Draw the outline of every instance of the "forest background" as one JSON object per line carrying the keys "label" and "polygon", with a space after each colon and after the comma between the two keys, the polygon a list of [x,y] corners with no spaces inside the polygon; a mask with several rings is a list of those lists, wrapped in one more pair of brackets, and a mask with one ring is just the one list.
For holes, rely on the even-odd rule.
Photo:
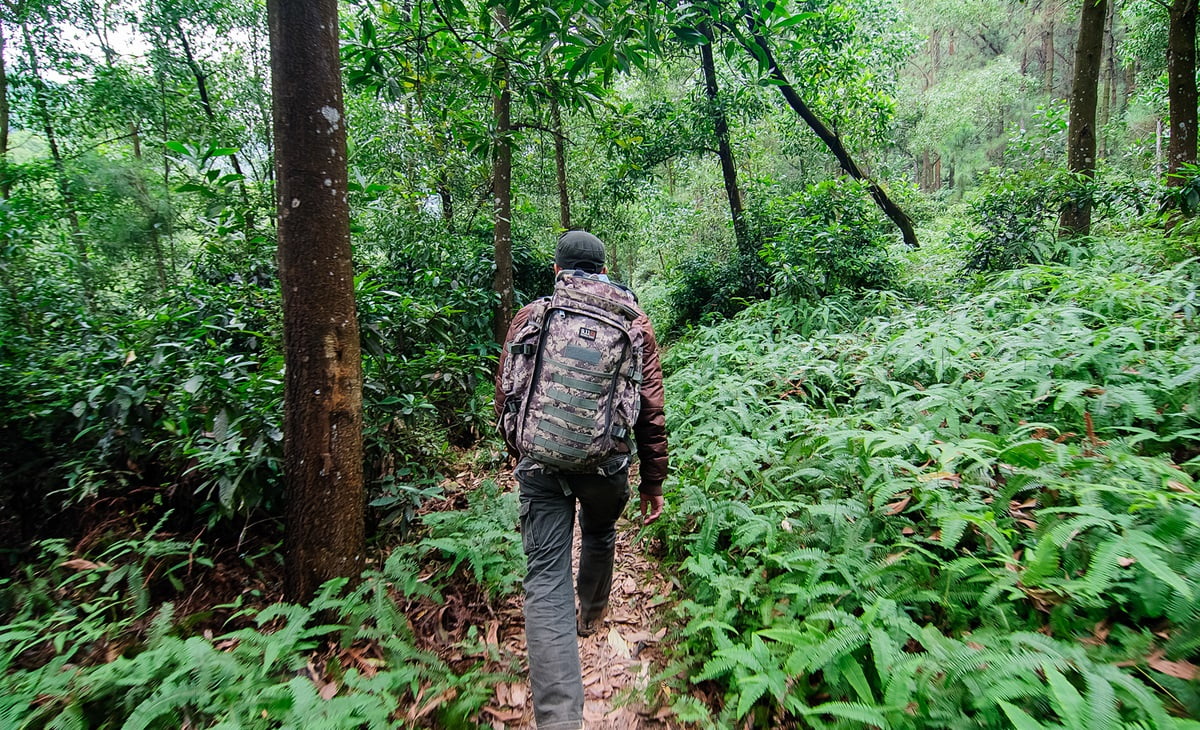
{"label": "forest background", "polygon": [[1200,326],[1197,321],[1195,2],[1030,0],[727,2],[342,2],[339,22],[346,144],[345,196],[362,362],[362,470],[358,544],[338,543],[366,568],[324,583],[294,572],[310,534],[284,536],[294,508],[312,525],[344,518],[289,491],[284,414],[285,321],[279,256],[276,159],[267,6],[242,0],[6,0],[0,10],[0,714],[5,727],[502,727],[488,703],[521,666],[473,627],[463,627],[449,655],[423,649],[413,613],[465,590],[483,605],[515,593],[522,569],[514,496],[489,480],[466,494],[446,475],[499,472],[504,462],[489,416],[496,341],[514,307],[547,292],[556,231],[583,226],[608,242],[610,271],[638,292],[663,341],[674,464],[665,519],[645,531],[672,582],[667,662],[634,700],[681,725],[700,727],[1087,728],[1200,727],[1200,499],[1196,492],[1200,431]]}

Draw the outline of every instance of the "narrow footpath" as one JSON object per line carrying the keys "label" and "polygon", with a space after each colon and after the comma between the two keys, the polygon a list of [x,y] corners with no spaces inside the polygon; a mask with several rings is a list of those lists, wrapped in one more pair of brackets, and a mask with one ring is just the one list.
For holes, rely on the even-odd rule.
{"label": "narrow footpath", "polygon": [[[667,696],[654,678],[664,664],[661,643],[668,632],[663,622],[666,613],[660,609],[673,600],[670,584],[647,549],[646,541],[638,541],[636,491],[619,524],[610,611],[597,634],[579,639],[585,694],[585,730],[677,730],[682,727],[666,708]],[[496,605],[482,605],[464,596],[447,596],[447,603],[438,610],[440,626],[446,626],[447,610],[455,616],[449,634],[439,631],[442,640],[441,652],[444,656],[450,640],[470,625],[476,626],[486,644],[495,648],[499,655],[498,667],[519,668],[519,681],[497,684],[493,699],[484,707],[479,720],[491,723],[496,730],[534,730],[532,698],[526,676],[526,651],[521,596],[519,592]],[[510,472],[506,470],[497,479],[505,491],[517,488]],[[574,559],[577,568],[580,535],[576,524]],[[480,478],[476,476],[461,480],[457,486],[471,488],[466,482]]]}

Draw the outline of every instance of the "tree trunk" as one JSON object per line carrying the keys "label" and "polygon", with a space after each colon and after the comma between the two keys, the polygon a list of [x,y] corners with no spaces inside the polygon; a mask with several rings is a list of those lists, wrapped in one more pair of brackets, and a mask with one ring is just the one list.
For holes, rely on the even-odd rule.
{"label": "tree trunk", "polygon": [[[1097,93],[1103,47],[1107,0],[1084,0],[1081,15],[1079,36],[1076,45],[1068,131],[1067,166],[1069,171],[1089,181],[1093,178],[1096,165],[1096,129]],[[1090,195],[1079,195],[1067,203],[1061,212],[1059,222],[1060,236],[1087,236],[1090,232],[1091,205]]]}
{"label": "tree trunk", "polygon": [[[207,77],[192,53],[189,43],[181,25],[177,20],[173,26],[180,40],[181,46],[185,56],[185,61],[192,72],[196,85],[202,108],[209,122],[215,127],[216,113],[211,101],[207,86]],[[231,164],[236,174],[242,177],[239,183],[239,191],[245,211],[243,221],[248,239],[252,237],[254,228],[254,216],[250,201],[244,173],[238,155],[234,154],[229,155]]]}
{"label": "tree trunk", "polygon": [[565,144],[565,137],[558,98],[551,98],[551,112],[554,140],[554,149],[556,169],[556,178],[560,207],[560,226],[564,231],[571,229],[570,201],[567,176]]}
{"label": "tree trunk", "polygon": [[283,299],[286,372],[284,416],[284,446],[286,490],[285,593],[289,601],[306,601],[321,583],[333,578],[359,575],[364,567],[364,501],[362,431],[362,376],[359,333],[355,310],[347,196],[346,136],[339,62],[337,0],[268,0],[276,156],[279,261]]}
{"label": "tree trunk", "polygon": [[758,22],[746,0],[741,0],[741,7],[753,42],[758,49],[747,47],[751,55],[764,61],[770,75],[775,80],[780,91],[789,105],[809,126],[835,156],[845,172],[865,185],[876,203],[901,231],[905,244],[914,248],[919,246],[911,220],[903,210],[893,202],[880,185],[867,177],[853,160],[837,135],[826,127],[804,102],[792,86],[776,62],[768,42],[760,30]]}
{"label": "tree trunk", "polygon": [[706,24],[698,28],[707,41],[700,46],[701,63],[704,80],[705,92],[718,146],[718,154],[738,250],[743,254],[754,254],[755,248],[748,232],[744,214],[744,209],[730,139],[728,121],[720,98],[713,54],[713,35],[711,27]]}
{"label": "tree trunk", "polygon": [[1181,186],[1184,181],[1178,174],[1184,164],[1196,164],[1197,154],[1197,127],[1196,32],[1197,0],[1174,0],[1170,8],[1167,57],[1169,116],[1169,140],[1167,158],[1167,185]]}
{"label": "tree trunk", "polygon": [[11,192],[11,178],[8,166],[10,111],[7,74],[5,62],[5,46],[6,40],[1,26],[0,29],[0,164],[0,199],[9,200]]}
{"label": "tree trunk", "polygon": [[447,174],[444,169],[440,172],[437,184],[437,189],[440,201],[443,220],[447,227],[448,233],[454,233],[454,215],[453,196]]}
{"label": "tree trunk", "polygon": [[498,296],[494,334],[497,343],[503,343],[514,314],[515,297],[512,262],[511,205],[512,162],[510,74],[506,48],[509,20],[506,10],[499,4],[494,11],[498,39],[493,82],[494,122],[492,195],[494,208],[494,253],[495,257],[494,290]]}
{"label": "tree trunk", "polygon": [[55,172],[56,185],[64,204],[73,243],[79,260],[80,280],[85,300],[90,304],[92,299],[93,291],[90,257],[79,219],[76,200],[67,175],[63,158],[58,143],[57,133],[46,97],[46,87],[40,71],[40,65],[32,37],[25,22],[21,22],[20,26],[25,44],[34,93],[34,104],[46,138]]}
{"label": "tree trunk", "polygon": [[1055,58],[1054,38],[1055,26],[1053,18],[1051,18],[1043,35],[1043,91],[1048,94],[1054,95]]}

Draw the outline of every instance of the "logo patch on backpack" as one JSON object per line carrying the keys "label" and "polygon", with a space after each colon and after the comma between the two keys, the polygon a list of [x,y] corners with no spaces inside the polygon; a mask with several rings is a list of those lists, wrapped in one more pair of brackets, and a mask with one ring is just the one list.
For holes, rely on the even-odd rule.
{"label": "logo patch on backpack", "polygon": [[631,438],[639,412],[644,332],[633,324],[642,314],[632,293],[593,274],[560,274],[553,295],[534,304],[532,313],[507,344],[508,355],[499,379],[507,404],[498,424],[507,441],[517,447],[521,454],[565,474],[593,472]]}

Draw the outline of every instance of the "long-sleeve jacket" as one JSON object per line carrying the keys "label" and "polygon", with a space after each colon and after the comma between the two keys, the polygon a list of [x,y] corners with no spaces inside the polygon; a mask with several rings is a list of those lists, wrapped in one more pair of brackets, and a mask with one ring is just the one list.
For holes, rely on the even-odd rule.
{"label": "long-sleeve jacket", "polygon": [[[641,330],[643,338],[642,382],[640,390],[640,408],[638,418],[634,426],[634,434],[640,466],[640,493],[648,495],[661,495],[663,482],[667,476],[668,466],[668,447],[664,411],[664,394],[661,363],[657,344],[651,323],[643,312],[634,321],[632,326]],[[516,314],[509,328],[505,346],[501,348],[494,405],[497,419],[504,412],[505,395],[499,381],[499,373],[503,371],[505,359],[509,356],[507,344],[528,319],[535,305],[530,303]],[[520,456],[511,442],[508,447],[513,456]]]}

